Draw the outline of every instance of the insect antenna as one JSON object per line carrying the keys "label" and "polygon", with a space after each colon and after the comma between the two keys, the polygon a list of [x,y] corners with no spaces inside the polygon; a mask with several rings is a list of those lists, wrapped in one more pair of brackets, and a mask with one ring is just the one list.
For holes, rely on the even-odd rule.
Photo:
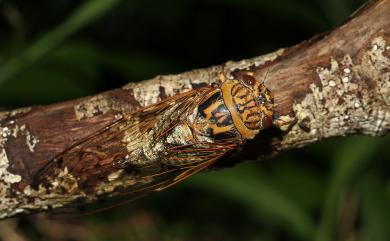
{"label": "insect antenna", "polygon": [[268,66],[264,77],[261,81],[261,83],[263,83],[264,84],[267,78],[269,73],[272,72],[275,67],[275,65],[272,65]]}

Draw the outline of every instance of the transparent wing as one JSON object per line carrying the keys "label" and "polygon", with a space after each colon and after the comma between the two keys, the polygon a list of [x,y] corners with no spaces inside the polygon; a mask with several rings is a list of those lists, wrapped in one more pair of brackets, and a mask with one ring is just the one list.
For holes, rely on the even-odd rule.
{"label": "transparent wing", "polygon": [[79,186],[86,186],[90,187],[100,182],[102,178],[106,178],[109,174],[122,167],[123,162],[128,154],[128,149],[126,145],[123,141],[125,135],[130,136],[134,143],[138,143],[142,146],[144,140],[142,139],[143,133],[149,131],[157,126],[158,130],[156,138],[160,137],[174,127],[182,122],[205,96],[210,91],[211,87],[204,87],[174,96],[156,104],[143,108],[120,119],[103,129],[98,131],[59,154],[39,171],[34,178],[32,185],[36,187],[40,184],[49,185],[60,172],[65,170],[73,175],[77,179]]}

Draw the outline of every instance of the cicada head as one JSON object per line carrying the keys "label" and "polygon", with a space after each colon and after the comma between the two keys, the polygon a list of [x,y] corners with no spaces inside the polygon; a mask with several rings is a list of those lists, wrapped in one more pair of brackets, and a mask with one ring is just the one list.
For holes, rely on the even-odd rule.
{"label": "cicada head", "polygon": [[223,80],[221,87],[223,97],[225,104],[228,108],[231,114],[234,125],[243,138],[252,140],[259,131],[272,125],[273,107],[273,96],[263,83],[255,79],[251,73],[240,74],[236,79],[229,79]]}

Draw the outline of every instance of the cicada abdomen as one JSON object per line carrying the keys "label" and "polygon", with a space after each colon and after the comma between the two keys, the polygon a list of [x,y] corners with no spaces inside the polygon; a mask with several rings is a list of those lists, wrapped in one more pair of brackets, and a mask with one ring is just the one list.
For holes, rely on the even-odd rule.
{"label": "cicada abdomen", "polygon": [[171,97],[156,104],[146,107],[126,116],[108,127],[78,143],[59,155],[38,174],[37,184],[42,183],[50,184],[60,170],[64,170],[73,177],[79,187],[93,192],[96,186],[101,186],[102,182],[126,180],[129,175],[135,175],[139,178],[152,177],[154,181],[134,187],[134,192],[145,190],[150,191],[164,189],[208,167],[229,151],[236,149],[248,139],[252,139],[263,129],[271,125],[273,112],[273,100],[270,92],[263,83],[256,80],[249,72],[236,78],[228,79],[222,74],[218,83],[196,89]]}

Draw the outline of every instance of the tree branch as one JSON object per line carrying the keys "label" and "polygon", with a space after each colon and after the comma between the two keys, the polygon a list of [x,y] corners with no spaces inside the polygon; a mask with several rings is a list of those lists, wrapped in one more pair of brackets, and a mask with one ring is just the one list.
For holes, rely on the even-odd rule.
{"label": "tree branch", "polygon": [[256,79],[263,79],[269,70],[265,83],[274,95],[274,127],[260,133],[256,139],[247,143],[243,151],[233,157],[221,159],[217,164],[224,166],[229,160],[256,159],[276,154],[289,149],[296,148],[331,137],[358,134],[377,136],[386,134],[390,128],[390,19],[390,0],[371,1],[342,25],[330,32],[286,49],[281,49],[273,53],[237,62],[230,61],[222,65],[186,72],[181,74],[160,76],[138,83],[130,83],[122,88],[109,91],[96,95],[47,106],[29,107],[0,113],[0,218],[60,207],[80,199],[89,203],[103,196],[108,195],[118,188],[130,188],[141,183],[153,182],[153,177],[146,178],[130,173],[119,176],[111,176],[95,185],[94,193],[87,193],[80,188],[76,179],[65,170],[57,174],[50,187],[43,185],[32,185],[37,173],[57,156],[89,136],[104,128],[121,117],[145,106],[156,103],[166,98],[217,81],[219,73],[229,76],[234,72],[249,70],[254,71]]}

